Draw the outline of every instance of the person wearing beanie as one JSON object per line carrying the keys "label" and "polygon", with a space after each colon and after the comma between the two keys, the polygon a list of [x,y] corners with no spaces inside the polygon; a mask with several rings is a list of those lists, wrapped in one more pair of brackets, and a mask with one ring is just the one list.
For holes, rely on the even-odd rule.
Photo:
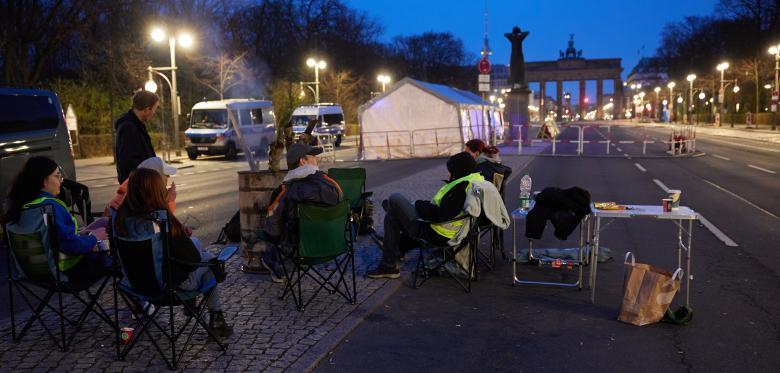
{"label": "person wearing beanie", "polygon": [[467,152],[462,152],[450,157],[446,163],[449,176],[445,185],[441,187],[431,200],[419,200],[412,204],[406,197],[399,193],[393,194],[381,204],[386,212],[384,220],[384,235],[382,249],[383,254],[379,265],[367,273],[367,277],[376,279],[383,278],[400,278],[398,263],[402,255],[411,249],[415,238],[421,238],[436,245],[445,245],[458,231],[464,221],[458,220],[450,223],[432,224],[422,224],[417,221],[418,218],[433,222],[445,222],[450,221],[462,215],[467,194],[472,182],[477,180],[484,181],[483,177],[476,171],[476,162],[473,156]]}

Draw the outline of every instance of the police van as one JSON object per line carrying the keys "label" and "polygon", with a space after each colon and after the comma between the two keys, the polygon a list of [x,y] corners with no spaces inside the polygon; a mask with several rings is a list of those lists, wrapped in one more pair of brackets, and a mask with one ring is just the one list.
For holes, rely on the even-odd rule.
{"label": "police van", "polygon": [[334,138],[334,145],[337,147],[341,145],[345,130],[345,123],[343,110],[340,105],[331,103],[319,103],[321,104],[307,105],[300,106],[293,111],[292,118],[293,131],[296,135],[304,132],[310,120],[314,119],[318,119],[318,123],[312,132],[314,134],[331,134]]}
{"label": "police van", "polygon": [[0,213],[2,209],[2,205],[12,181],[27,159],[34,156],[45,156],[55,161],[62,169],[65,178],[76,180],[75,170],[71,142],[61,105],[56,94],[52,91],[44,90],[0,88]]}
{"label": "police van", "polygon": [[272,101],[265,100],[245,99],[226,99],[217,101],[205,101],[195,104],[191,111],[189,128],[185,132],[185,146],[189,158],[195,160],[200,154],[213,155],[225,155],[226,159],[235,159],[242,146],[234,129],[228,120],[228,110],[232,112],[238,123],[240,131],[248,147],[258,155],[267,156],[269,147],[276,139],[276,127]]}

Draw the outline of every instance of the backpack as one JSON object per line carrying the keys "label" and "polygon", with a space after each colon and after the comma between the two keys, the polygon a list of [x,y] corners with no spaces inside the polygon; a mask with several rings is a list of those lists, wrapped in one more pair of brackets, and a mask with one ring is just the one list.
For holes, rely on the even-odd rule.
{"label": "backpack", "polygon": [[240,212],[241,211],[237,211],[222,228],[215,243],[225,244],[229,242],[241,242]]}

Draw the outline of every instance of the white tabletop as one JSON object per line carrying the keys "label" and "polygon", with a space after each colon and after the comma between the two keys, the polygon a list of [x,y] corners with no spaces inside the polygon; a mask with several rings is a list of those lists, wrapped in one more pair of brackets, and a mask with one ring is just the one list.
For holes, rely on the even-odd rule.
{"label": "white tabletop", "polygon": [[698,214],[689,207],[682,206],[669,212],[664,212],[662,206],[654,205],[625,205],[627,209],[621,210],[602,210],[593,208],[593,214],[595,217],[610,218],[626,218],[643,217],[659,219],[680,220],[697,220]]}
{"label": "white tabletop", "polygon": [[[592,207],[593,217],[612,218],[638,218],[643,217],[659,219],[680,220],[694,220],[698,219],[698,215],[695,211],[688,207],[682,206],[669,212],[664,212],[662,206],[650,205],[625,205],[627,209],[621,210],[602,210]],[[525,219],[531,209],[525,209],[516,208],[511,214],[513,219]]]}

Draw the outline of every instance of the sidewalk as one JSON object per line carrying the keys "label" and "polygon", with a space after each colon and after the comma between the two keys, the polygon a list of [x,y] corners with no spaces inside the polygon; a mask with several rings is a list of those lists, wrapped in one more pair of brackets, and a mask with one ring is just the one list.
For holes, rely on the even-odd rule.
{"label": "sidewalk", "polygon": [[[710,123],[700,123],[695,125],[696,131],[707,135],[747,139],[775,143],[780,143],[780,130],[772,131],[770,125],[761,125],[760,128],[749,128],[744,124],[735,124],[733,129],[730,124],[725,123],[720,127],[715,127]],[[653,127],[667,127],[671,125],[675,125],[680,123],[641,123],[636,121],[620,120],[606,122],[623,125],[635,125]]]}
{"label": "sidewalk", "polygon": [[[303,312],[296,311],[291,299],[277,300],[282,285],[271,283],[268,276],[243,274],[238,269],[240,260],[231,260],[228,279],[221,286],[223,305],[229,322],[234,325],[235,333],[229,340],[229,351],[222,356],[214,344],[207,344],[202,330],[195,334],[193,347],[188,350],[183,360],[182,368],[187,371],[306,371],[311,369],[393,292],[406,284],[401,280],[372,280],[364,277],[366,271],[376,265],[382,253],[368,237],[360,237],[357,243],[355,260],[358,300],[356,305],[350,305],[340,297],[323,293]],[[125,361],[115,361],[113,339],[110,329],[91,316],[75,339],[73,351],[66,353],[57,351],[37,324],[19,345],[10,343],[10,326],[8,321],[0,323],[0,370],[26,371],[59,370],[72,372],[91,371],[166,371],[164,363],[148,341],[141,342]],[[444,159],[439,166],[415,171],[402,179],[372,189],[377,207],[373,212],[377,230],[382,231],[383,212],[378,202],[395,192],[403,192],[410,200],[427,199],[441,186],[441,180],[447,176]],[[519,174],[530,158],[509,156],[504,162],[514,169],[513,177]],[[89,167],[111,167],[109,157],[89,162]],[[110,310],[113,306],[110,289],[101,297],[101,303]],[[131,324],[127,312],[120,306],[124,327]],[[411,257],[405,264],[408,268],[415,263]],[[49,323],[57,320],[47,312]],[[405,267],[403,274],[410,274],[410,269]],[[204,243],[214,237],[204,237]],[[311,282],[307,281],[305,286],[311,288]]]}

